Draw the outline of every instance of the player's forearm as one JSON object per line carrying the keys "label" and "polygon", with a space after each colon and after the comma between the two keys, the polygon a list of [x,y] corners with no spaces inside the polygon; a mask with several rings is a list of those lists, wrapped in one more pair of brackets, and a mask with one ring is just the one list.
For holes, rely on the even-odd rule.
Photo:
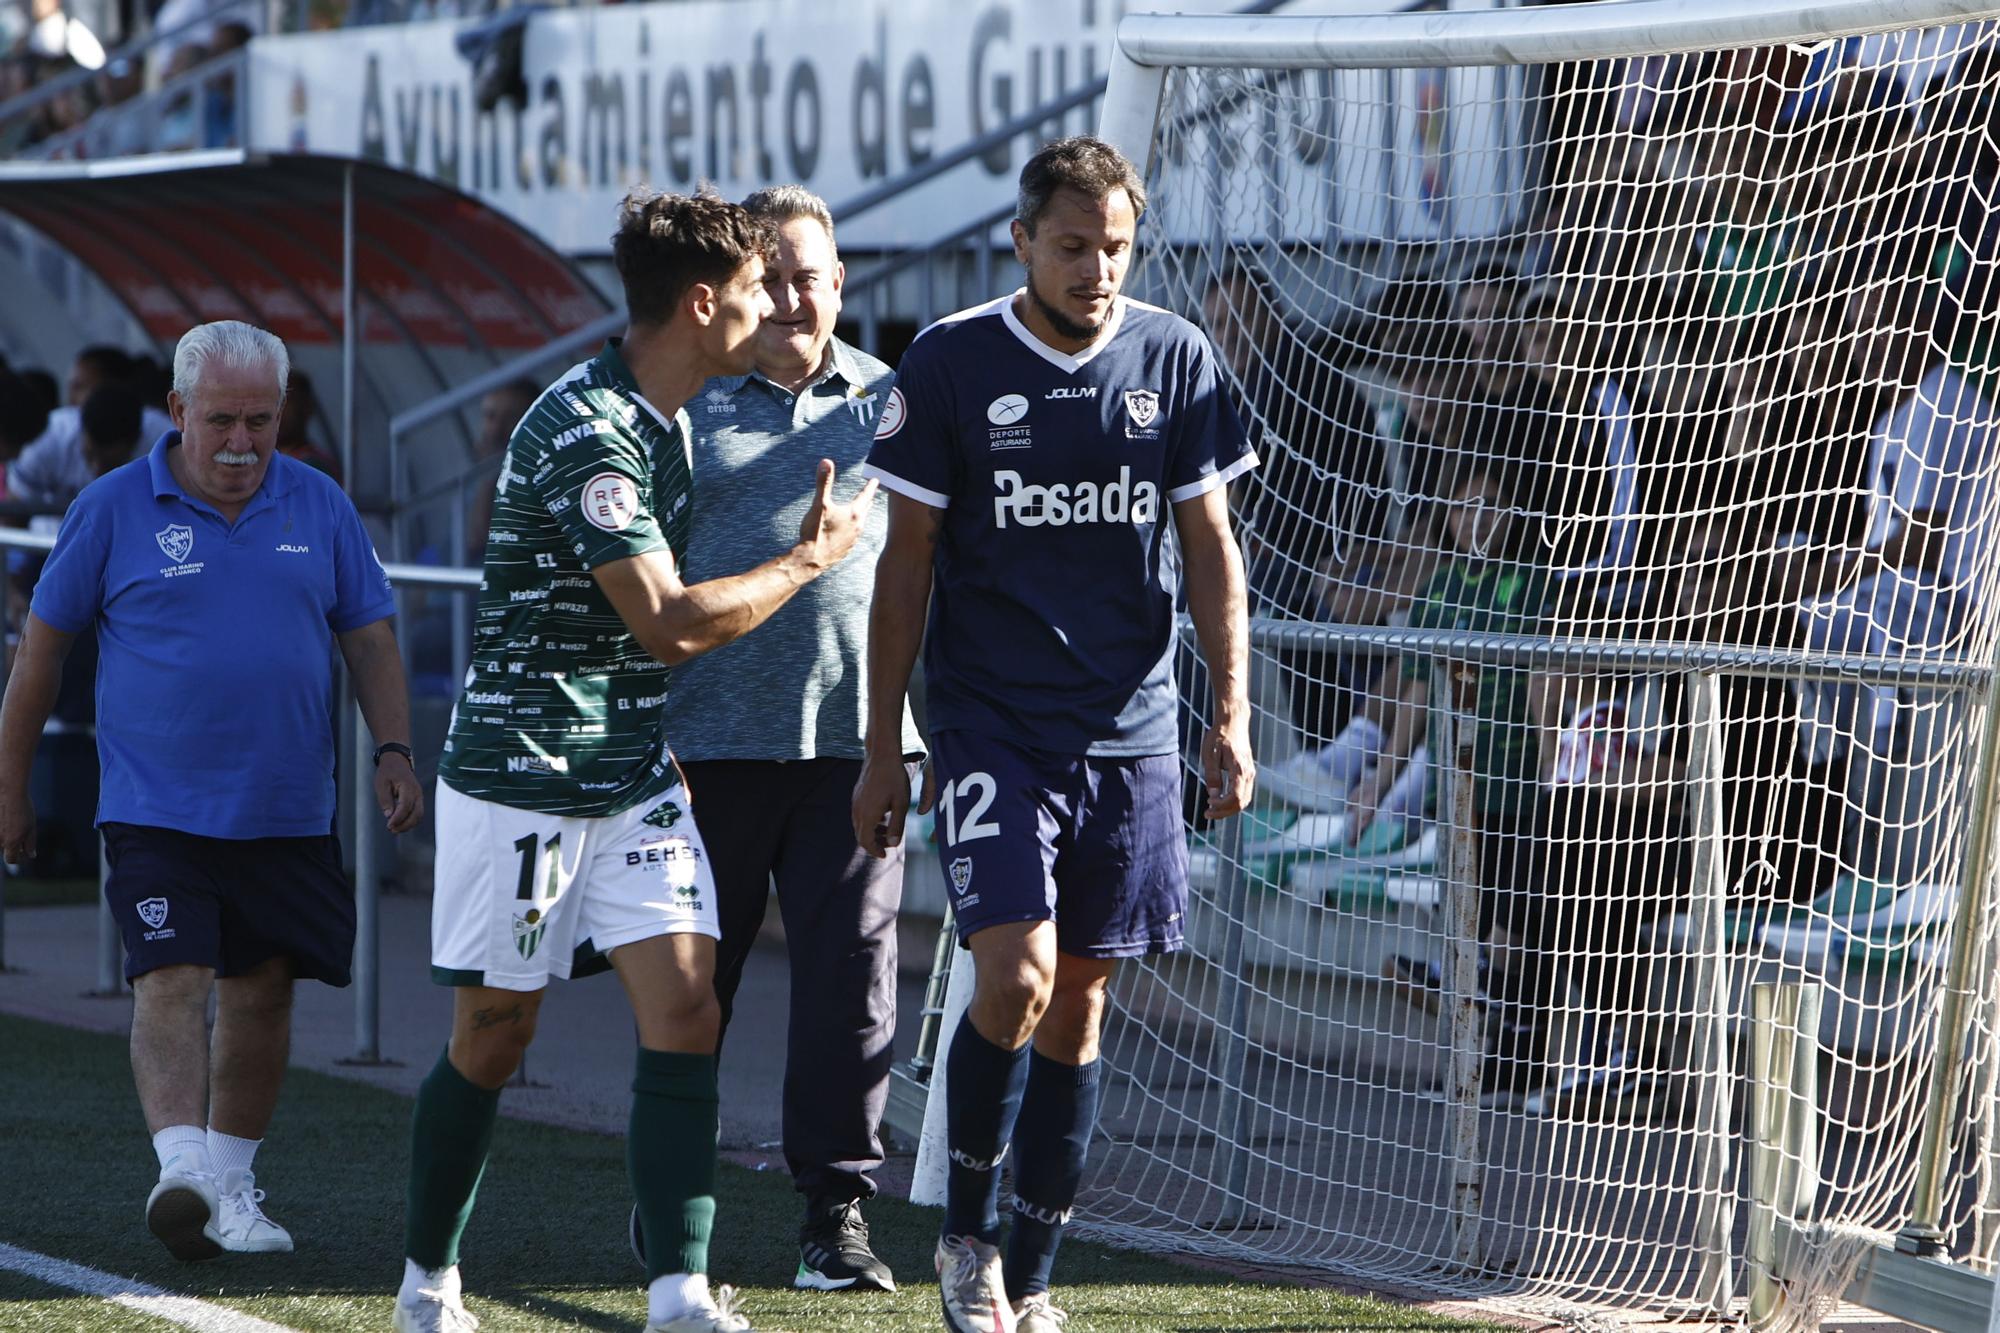
{"label": "player's forearm", "polygon": [[865,741],[870,753],[901,756],[903,707],[924,633],[933,573],[929,561],[915,566],[884,556],[878,563],[870,613],[867,674],[869,706]]}
{"label": "player's forearm", "polygon": [[1183,545],[1189,609],[1214,691],[1214,725],[1225,728],[1248,723],[1248,635],[1247,596],[1240,554],[1225,530],[1204,539],[1188,540],[1184,530]]}
{"label": "player's forearm", "polygon": [[742,573],[686,586],[681,596],[672,600],[662,612],[672,656],[655,653],[672,665],[720,648],[753,631],[783,607],[798,591],[823,573],[826,566],[814,563],[799,547]]}
{"label": "player's forearm", "polygon": [[37,744],[59,692],[62,666],[72,637],[29,615],[0,706],[0,793],[13,795],[26,790]]}

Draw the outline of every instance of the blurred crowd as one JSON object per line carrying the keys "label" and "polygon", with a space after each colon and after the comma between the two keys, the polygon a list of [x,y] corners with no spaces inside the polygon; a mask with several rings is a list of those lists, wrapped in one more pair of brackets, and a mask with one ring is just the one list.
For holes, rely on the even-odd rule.
{"label": "blurred crowd", "polygon": [[[1311,319],[1288,297],[1312,280],[1278,249],[1227,255],[1204,293],[1205,319],[1263,444],[1265,466],[1239,497],[1259,612],[1270,617],[1580,639],[1715,644],[1770,659],[1802,648],[1889,658],[1991,653],[1995,413],[1989,386],[1997,226],[1985,202],[2000,181],[2000,66],[1990,34],[1974,26],[1885,48],[1849,43],[1552,67],[1538,72],[1549,115],[1544,185],[1510,235],[1420,252],[1354,320]],[[1694,709],[1684,675],[1489,666],[1453,677],[1454,703],[1478,735],[1471,774],[1490,986],[1547,1002],[1554,986],[1528,958],[1625,958],[1572,985],[1595,1011],[1637,1013],[1649,984],[1650,932],[1687,901],[1693,869]],[[1724,675],[1719,694],[1723,880],[1732,906],[1805,904],[1844,880],[1907,886],[1950,875],[1945,845],[1963,829],[1964,707],[1948,692]],[[1439,811],[1428,664],[1301,648],[1264,663],[1266,788],[1354,848],[1381,822],[1413,835]],[[1646,1058],[1635,1024],[1607,1024],[1595,1039],[1594,1076],[1630,1088]],[[1545,1090],[1535,1059],[1496,1037],[1488,1092]],[[1436,990],[1435,963],[1391,958],[1391,975]]]}

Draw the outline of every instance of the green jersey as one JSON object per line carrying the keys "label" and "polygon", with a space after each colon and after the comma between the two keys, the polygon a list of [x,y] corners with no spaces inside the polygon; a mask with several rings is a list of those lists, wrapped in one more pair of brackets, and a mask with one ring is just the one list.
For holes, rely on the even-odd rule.
{"label": "green jersey", "polygon": [[598,566],[664,547],[682,564],[692,517],[690,431],[684,413],[669,422],[642,398],[614,338],[596,358],[574,368],[541,395],[512,434],[498,480],[476,617],[471,668],[453,713],[440,770],[441,780],[465,795],[514,807],[567,816],[606,817],[661,794],[678,780],[661,719],[670,671],[635,640],[589,571]]}
{"label": "green jersey", "polygon": [[[1441,564],[1410,610],[1410,627],[1493,633],[1531,633],[1540,622],[1547,593],[1546,574],[1529,564],[1452,558]],[[1526,673],[1514,668],[1485,666],[1479,667],[1474,712],[1474,770],[1478,808],[1488,813],[1524,810],[1533,796],[1539,745],[1528,706]],[[1430,660],[1406,654],[1403,660],[1404,679],[1429,678]],[[1433,753],[1437,765],[1453,763],[1451,755]],[[1433,710],[1450,701],[1432,699]]]}

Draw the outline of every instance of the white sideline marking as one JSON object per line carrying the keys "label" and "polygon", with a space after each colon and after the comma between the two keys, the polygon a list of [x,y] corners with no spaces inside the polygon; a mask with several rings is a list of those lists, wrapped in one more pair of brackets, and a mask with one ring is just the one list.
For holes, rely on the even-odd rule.
{"label": "white sideline marking", "polygon": [[11,1270],[52,1285],[103,1299],[135,1311],[203,1333],[294,1333],[284,1326],[193,1298],[171,1294],[151,1284],[117,1276],[0,1242],[0,1269]]}

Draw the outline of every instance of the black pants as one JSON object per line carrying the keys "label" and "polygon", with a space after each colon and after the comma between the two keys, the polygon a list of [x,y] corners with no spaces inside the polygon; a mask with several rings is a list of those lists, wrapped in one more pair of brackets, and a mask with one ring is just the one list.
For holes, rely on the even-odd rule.
{"label": "black pants", "polygon": [[855,843],[849,811],[861,761],[844,759],[710,760],[683,764],[693,809],[716,881],[721,931],[715,982],[726,1035],[735,993],[766,912],[771,880],[775,878],[790,959],[790,1012],[783,1100],[783,1142],[798,1190],[809,1196],[844,1200],[873,1197],[876,1186],[869,1176],[884,1160],[879,1130],[887,1095],[896,1015],[897,948],[896,921],[902,894],[903,857],[899,848],[883,861],[868,857]]}

